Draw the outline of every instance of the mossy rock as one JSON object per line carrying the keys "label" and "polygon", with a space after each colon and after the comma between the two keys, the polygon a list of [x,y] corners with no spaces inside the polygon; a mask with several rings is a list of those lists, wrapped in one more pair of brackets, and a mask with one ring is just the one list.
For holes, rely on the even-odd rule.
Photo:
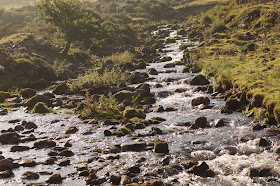
{"label": "mossy rock", "polygon": [[156,84],[156,88],[162,88],[164,86],[162,84],[158,83]]}
{"label": "mossy rock", "polygon": [[148,124],[158,124],[164,121],[166,121],[166,119],[159,117],[154,117],[152,118],[148,120],[147,119]]}
{"label": "mossy rock", "polygon": [[170,151],[169,150],[167,142],[161,141],[159,140],[155,142],[154,145],[154,151],[155,153],[159,153],[162,154],[160,153],[166,154]]}
{"label": "mossy rock", "polygon": [[176,39],[174,38],[169,38],[165,40],[165,44],[174,43],[176,43]]}
{"label": "mossy rock", "polygon": [[34,107],[31,112],[34,113],[39,113],[41,114],[46,113],[51,113],[51,111],[46,104],[42,102],[38,102]]}
{"label": "mossy rock", "polygon": [[131,107],[127,107],[123,112],[123,116],[128,119],[130,119],[136,117],[141,118],[145,118],[145,112],[144,114],[143,110],[139,109],[136,109]]}
{"label": "mossy rock", "polygon": [[36,91],[30,88],[24,88],[26,89],[22,89],[20,92],[20,95],[24,98],[30,98],[36,95]]}
{"label": "mossy rock", "polygon": [[172,58],[168,56],[165,56],[161,58],[161,62],[165,62],[173,60],[172,59]]}

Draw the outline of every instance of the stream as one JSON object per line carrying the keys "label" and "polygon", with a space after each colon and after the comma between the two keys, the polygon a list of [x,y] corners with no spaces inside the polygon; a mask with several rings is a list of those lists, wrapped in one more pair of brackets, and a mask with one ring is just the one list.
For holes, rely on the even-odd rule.
{"label": "stream", "polygon": [[[52,149],[33,149],[34,140],[20,145],[29,146],[30,150],[19,152],[10,152],[12,145],[2,145],[0,150],[5,158],[12,158],[14,163],[22,163],[26,159],[32,158],[37,164],[36,166],[26,167],[21,166],[13,170],[15,177],[0,180],[0,185],[26,185],[30,183],[43,183],[52,174],[59,173],[64,179],[62,185],[72,186],[79,185],[86,185],[85,178],[79,175],[78,166],[84,166],[95,171],[98,178],[107,178],[103,185],[111,185],[108,179],[112,175],[122,175],[125,169],[138,164],[141,171],[133,180],[141,183],[147,180],[160,178],[163,182],[172,185],[280,185],[280,165],[279,160],[280,154],[279,133],[270,127],[259,131],[253,131],[251,126],[258,122],[240,112],[235,112],[231,114],[222,114],[221,110],[225,103],[213,96],[202,91],[197,91],[197,86],[189,85],[188,81],[199,74],[197,73],[180,73],[185,66],[179,65],[169,68],[163,68],[167,64],[181,60],[184,52],[178,49],[181,44],[190,42],[185,38],[181,36],[175,43],[165,44],[165,48],[159,53],[160,57],[167,56],[171,57],[173,61],[150,63],[146,69],[136,71],[143,72],[153,68],[158,71],[159,75],[149,75],[149,79],[146,83],[150,85],[151,90],[156,96],[156,103],[152,106],[155,111],[160,105],[164,108],[172,108],[176,111],[162,112],[149,112],[145,118],[161,117],[167,120],[156,125],[151,125],[143,129],[137,129],[132,135],[123,137],[109,136],[104,136],[104,130],[111,128],[102,124],[85,124],[69,109],[57,109],[54,113],[45,115],[26,113],[23,107],[17,108],[5,115],[0,117],[0,130],[7,130],[16,126],[23,120],[34,123],[39,127],[33,130],[26,130],[18,132],[23,138],[33,135],[38,139],[51,139],[56,142],[56,146],[63,147],[66,142],[70,142],[72,146],[68,148],[75,154],[71,157],[56,157],[55,163],[51,165],[46,165],[42,163],[49,159]],[[204,178],[190,173],[181,165],[189,160],[200,162],[205,161],[216,176]],[[147,149],[139,152],[126,152],[120,151],[112,152],[112,148],[122,145],[136,143],[147,143]],[[168,142],[169,152],[166,156],[156,156],[153,151],[153,142],[158,139]],[[192,129],[186,124],[193,123],[200,116],[205,116],[212,127],[201,129]],[[196,106],[191,105],[192,100],[201,96],[210,98],[210,107]],[[22,180],[21,175],[27,171],[37,172],[41,175],[38,180]],[[151,136],[146,135],[153,127],[158,127],[164,134]],[[269,172],[264,176],[250,176],[252,169],[262,170]],[[167,38],[177,36],[177,30],[172,30],[167,26],[161,26],[160,30],[167,30],[170,34]],[[65,129],[74,126],[79,130],[73,134],[65,135]],[[258,146],[260,138],[267,139],[271,145],[264,147]],[[221,119],[225,122],[225,126],[217,128],[211,125]],[[71,160],[70,165],[64,166],[57,165],[64,160]],[[170,160],[169,164],[165,165],[161,163],[167,156]],[[7,122],[15,119],[19,121],[14,123]],[[162,88],[157,88],[157,84],[161,84]],[[138,85],[130,85],[135,87]]]}

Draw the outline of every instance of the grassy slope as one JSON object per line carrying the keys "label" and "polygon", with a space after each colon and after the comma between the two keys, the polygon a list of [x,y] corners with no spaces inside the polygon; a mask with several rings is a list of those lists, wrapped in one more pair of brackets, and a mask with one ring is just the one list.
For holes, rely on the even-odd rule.
{"label": "grassy slope", "polygon": [[[269,119],[272,123],[274,118],[280,121],[278,118],[279,112],[280,84],[279,80],[280,76],[280,57],[279,53],[280,47],[279,23],[280,23],[279,17],[280,13],[279,9],[274,9],[273,3],[266,3],[257,5],[253,4],[241,5],[221,5],[206,13],[206,15],[210,16],[213,22],[210,26],[212,28],[206,30],[202,28],[203,24],[201,20],[200,29],[204,30],[204,35],[207,39],[207,45],[193,51],[193,60],[197,60],[200,65],[203,66],[203,70],[206,74],[215,75],[217,84],[227,90],[230,83],[234,88],[235,92],[242,91],[247,91],[247,99],[250,103],[248,112],[253,110],[256,116],[263,118],[266,123]],[[226,20],[226,25],[228,29],[222,33],[213,33],[213,30],[217,23]],[[247,32],[255,36],[251,37],[246,37]],[[246,27],[239,28],[243,23]],[[253,49],[247,50],[254,45]],[[261,103],[256,105],[257,101]],[[259,11],[259,16],[257,15]]]}

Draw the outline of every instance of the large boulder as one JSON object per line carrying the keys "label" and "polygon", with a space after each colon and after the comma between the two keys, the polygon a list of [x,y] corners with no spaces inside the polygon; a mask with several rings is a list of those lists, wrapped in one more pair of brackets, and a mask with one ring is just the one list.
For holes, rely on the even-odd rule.
{"label": "large boulder", "polygon": [[36,95],[27,100],[24,104],[24,106],[29,107],[27,108],[31,109],[39,102],[41,102],[47,105],[47,106],[51,106],[52,102],[47,96],[40,95]]}
{"label": "large boulder", "polygon": [[4,159],[0,160],[0,171],[12,170],[14,167],[14,165],[12,161],[8,159]]}
{"label": "large boulder", "polygon": [[48,178],[46,181],[47,183],[52,184],[58,184],[62,183],[63,180],[60,174],[54,174],[49,177]]}
{"label": "large boulder", "polygon": [[190,127],[193,129],[204,128],[208,127],[208,122],[206,117],[198,117],[195,121],[193,125]]}
{"label": "large boulder", "polygon": [[190,81],[190,85],[209,85],[210,83],[206,78],[206,77],[200,74],[201,75],[198,75],[192,79]]}
{"label": "large boulder", "polygon": [[51,140],[41,140],[34,143],[34,148],[40,149],[47,148],[51,148],[56,146],[56,142]]}
{"label": "large boulder", "polygon": [[205,177],[214,177],[215,175],[215,173],[211,170],[210,170],[208,165],[204,162],[200,163],[202,164],[192,166],[188,171],[188,173],[190,173],[194,174],[198,176]]}
{"label": "large boulder", "polygon": [[117,100],[118,102],[122,102],[126,99],[129,98],[133,98],[131,97],[135,94],[134,93],[128,90],[123,90],[121,91],[120,91],[115,94],[114,95],[114,96]]}
{"label": "large boulder", "polygon": [[65,83],[67,82],[64,82],[60,84],[54,88],[53,93],[59,95],[66,94],[69,90],[69,88],[67,84]]}
{"label": "large boulder", "polygon": [[33,108],[31,112],[33,113],[37,113],[41,114],[50,113],[51,111],[46,104],[42,102],[38,102]]}
{"label": "large boulder", "polygon": [[161,153],[166,154],[170,151],[169,150],[167,142],[161,141],[156,141],[154,144],[154,152],[157,153]]}
{"label": "large boulder", "polygon": [[125,151],[137,151],[135,152],[141,151],[147,147],[147,144],[144,142],[141,142],[137,143],[133,143],[123,144],[121,147],[122,150]]}
{"label": "large boulder", "polygon": [[0,142],[2,145],[9,144],[18,144],[20,141],[20,135],[14,132],[7,132],[9,133],[4,133],[0,135]]}
{"label": "large boulder", "polygon": [[210,104],[210,99],[207,97],[196,97],[198,98],[194,98],[191,103],[192,106],[196,106],[201,104],[208,105]]}
{"label": "large boulder", "polygon": [[77,77],[77,75],[72,71],[68,69],[65,69],[61,71],[58,73],[58,79],[61,80],[76,79]]}
{"label": "large boulder", "polygon": [[124,117],[128,119],[130,119],[136,117],[141,118],[145,118],[145,113],[141,110],[129,107],[128,107],[124,110],[123,115]]}
{"label": "large boulder", "polygon": [[227,100],[223,108],[222,107],[222,112],[227,113],[232,113],[230,112],[235,111],[239,109],[240,109],[240,102],[236,99],[230,98],[232,99]]}
{"label": "large boulder", "polygon": [[142,83],[145,82],[146,78],[148,78],[148,74],[147,73],[133,72],[130,76],[129,78],[131,83],[134,84]]}
{"label": "large boulder", "polygon": [[20,95],[24,98],[30,98],[36,95],[36,91],[30,88],[24,88],[26,89],[22,89],[20,92]]}

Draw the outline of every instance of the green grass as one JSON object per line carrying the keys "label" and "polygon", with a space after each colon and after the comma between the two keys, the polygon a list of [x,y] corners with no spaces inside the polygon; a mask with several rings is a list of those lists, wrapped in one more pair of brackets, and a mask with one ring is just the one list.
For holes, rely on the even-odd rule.
{"label": "green grass", "polygon": [[90,71],[84,75],[83,76],[79,76],[78,79],[73,81],[69,86],[72,91],[77,92],[83,89],[90,88],[91,88],[102,91],[106,90],[112,86],[115,86],[123,82],[126,82],[127,78],[127,74],[119,69],[115,69],[111,71],[105,71],[104,73],[100,74],[96,71]]}

